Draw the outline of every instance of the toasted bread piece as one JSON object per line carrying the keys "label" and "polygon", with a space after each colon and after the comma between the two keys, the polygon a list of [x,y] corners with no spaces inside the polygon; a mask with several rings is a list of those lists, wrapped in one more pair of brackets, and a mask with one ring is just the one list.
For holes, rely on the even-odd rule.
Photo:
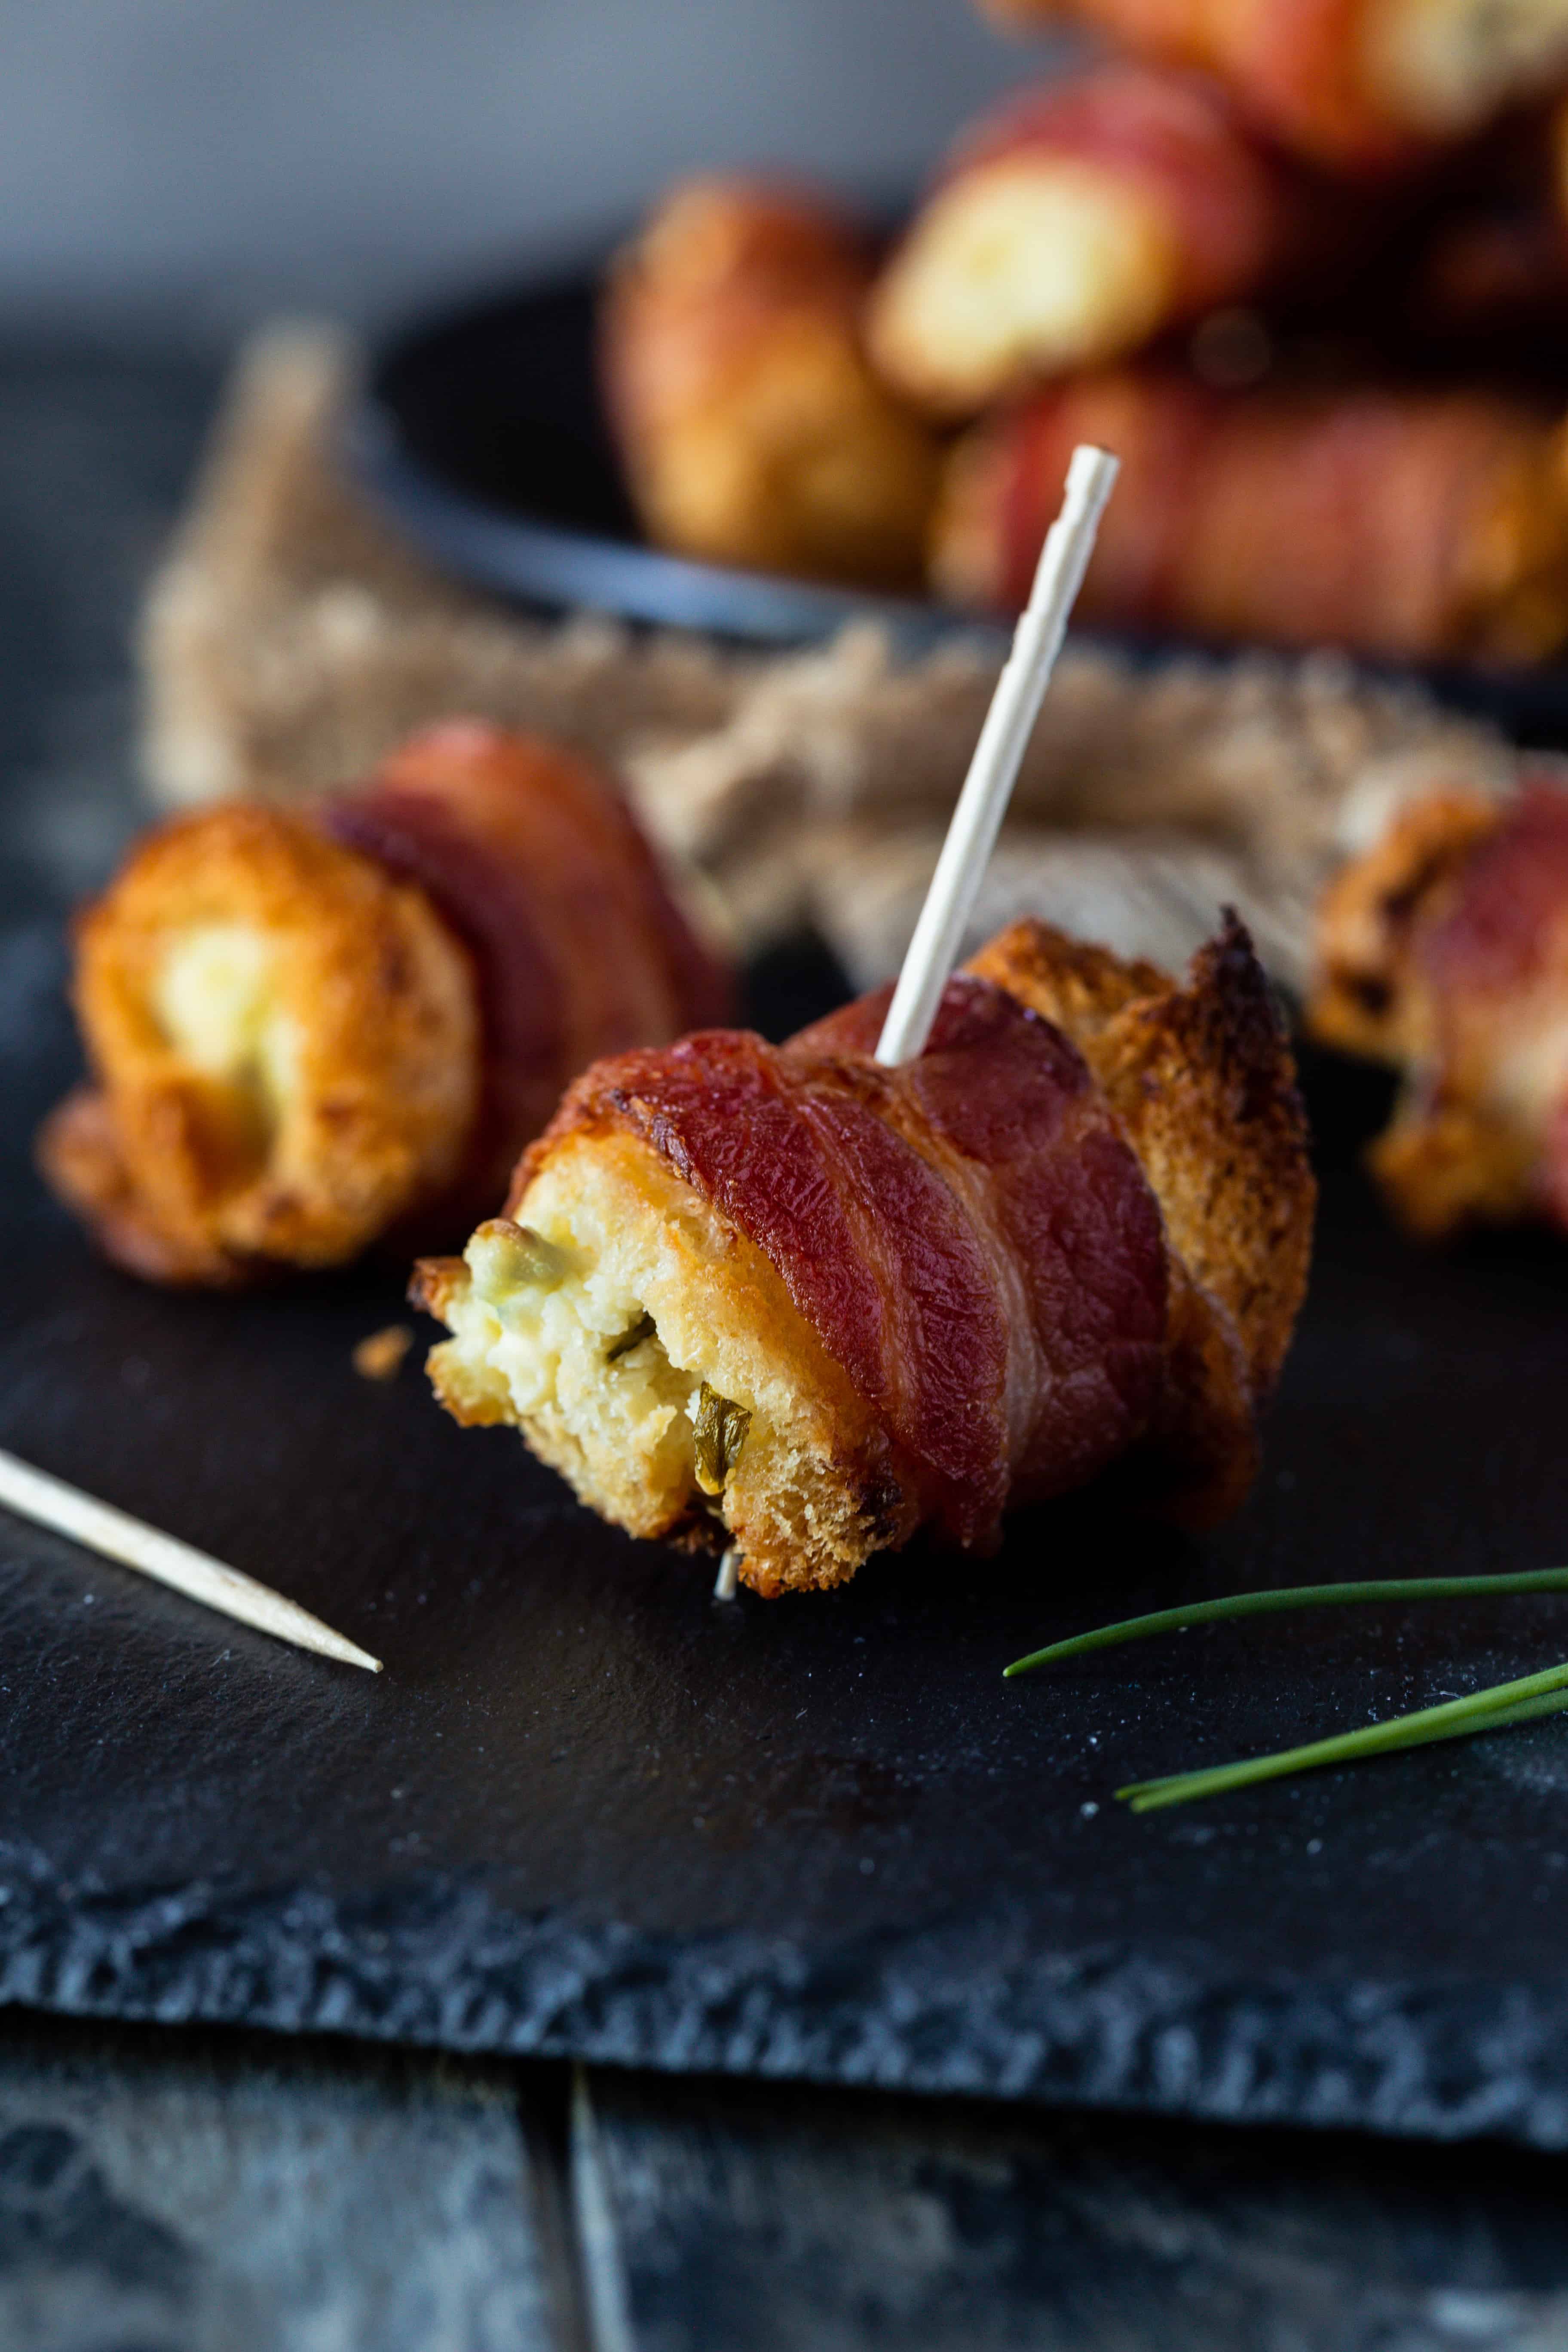
{"label": "toasted bread piece", "polygon": [[1410,1087],[1389,1125],[1367,1150],[1367,1164],[1386,1202],[1406,1232],[1420,1241],[1447,1241],[1467,1225],[1508,1223],[1530,1217],[1541,1208],[1538,1187],[1539,1137],[1485,1104],[1446,1099],[1418,1083]]}
{"label": "toasted bread piece", "polygon": [[[542,1151],[507,1216],[481,1225],[462,1257],[421,1261],[412,1297],[454,1333],[431,1351],[427,1366],[440,1402],[465,1426],[511,1423],[590,1507],[637,1536],[741,1549],[740,1577],[763,1596],[842,1582],[874,1551],[905,1539],[912,1519],[879,1425],[801,1314],[770,1261],[644,1141],[623,1132],[576,1129]],[[703,1460],[703,1405],[738,1414],[739,1446]]]}
{"label": "toasted bread piece", "polygon": [[34,1143],[37,1167],[58,1198],[76,1213],[110,1262],[144,1280],[173,1287],[236,1288],[255,1278],[255,1262],[233,1255],[193,1230],[176,1231],[158,1220],[138,1188],[122,1150],[109,1096],[90,1082],[73,1088],[44,1120]]}
{"label": "toasted bread piece", "polygon": [[946,183],[930,200],[874,293],[868,317],[870,349],[886,379],[939,417],[964,418],[1045,376],[1106,362],[1137,348],[1165,322],[1180,264],[1153,194],[1091,160],[1014,153],[993,158]]}
{"label": "toasted bread piece", "polygon": [[1095,1068],[1094,1047],[1115,1018],[1136,1002],[1170,993],[1173,984],[1166,971],[1145,959],[1124,959],[1102,945],[1079,939],[1039,919],[1025,919],[1009,925],[969,961],[968,970],[1002,986],[1067,1034]]}
{"label": "toasted bread piece", "polygon": [[1248,298],[1321,228],[1333,204],[1248,136],[1216,86],[1203,78],[1100,59],[1013,92],[962,134],[932,190],[872,291],[867,316],[868,346],[887,380],[939,417],[970,416],[1041,379],[1105,364],[1140,348],[1173,324]]}
{"label": "toasted bread piece", "polygon": [[1228,913],[1221,935],[1198,952],[1184,987],[1146,964],[1130,963],[1036,922],[1015,924],[968,967],[1004,986],[1071,1035],[1106,1091],[1161,1204],[1171,1243],[1192,1278],[1227,1312],[1243,1346],[1254,1402],[1266,1400],[1277,1380],[1307,1284],[1316,1192],[1307,1154],[1307,1129],[1287,1035],[1245,928]]}
{"label": "toasted bread piece", "polygon": [[231,1284],[279,1262],[308,1266],[342,1263],[452,1176],[473,1121],[479,1072],[479,1016],[469,958],[418,889],[397,883],[371,860],[331,842],[303,816],[236,804],[173,822],[148,836],[77,927],[76,1004],[94,1080],[62,1107],[39,1138],[43,1171],[116,1262],[163,1281]]}
{"label": "toasted bread piece", "polygon": [[875,376],[859,345],[859,314],[870,268],[856,234],[822,203],[794,191],[743,182],[700,179],[676,188],[612,268],[601,315],[601,354],[607,404],[633,495],[649,535],[661,543],[707,560],[887,586],[910,586],[920,575],[925,527],[937,483],[937,448],[926,428]]}
{"label": "toasted bread piece", "polygon": [[1505,808],[1495,797],[1457,787],[1432,793],[1398,811],[1378,841],[1363,856],[1347,864],[1321,896],[1316,921],[1316,961],[1306,1020],[1311,1034],[1327,1045],[1399,1068],[1435,1051],[1431,1003],[1415,972],[1414,952],[1417,929],[1451,902],[1470,852],[1501,823]]}
{"label": "toasted bread piece", "polygon": [[1448,790],[1406,807],[1325,892],[1319,912],[1315,981],[1308,1010],[1309,1029],[1325,1043],[1394,1066],[1405,1079],[1392,1122],[1368,1152],[1369,1168],[1399,1223],[1420,1239],[1439,1240],[1473,1223],[1505,1223],[1537,1215],[1568,1227],[1568,798],[1560,775],[1542,773],[1509,802]]}

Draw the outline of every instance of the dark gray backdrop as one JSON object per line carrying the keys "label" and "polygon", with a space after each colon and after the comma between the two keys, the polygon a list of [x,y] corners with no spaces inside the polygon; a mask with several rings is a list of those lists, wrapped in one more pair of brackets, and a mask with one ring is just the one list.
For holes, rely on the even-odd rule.
{"label": "dark gray backdrop", "polygon": [[791,163],[872,195],[911,184],[966,113],[1042,57],[994,36],[965,0],[0,0],[0,309],[157,308],[216,338],[277,303],[329,305],[364,319],[462,278],[577,248],[677,172],[701,163]]}

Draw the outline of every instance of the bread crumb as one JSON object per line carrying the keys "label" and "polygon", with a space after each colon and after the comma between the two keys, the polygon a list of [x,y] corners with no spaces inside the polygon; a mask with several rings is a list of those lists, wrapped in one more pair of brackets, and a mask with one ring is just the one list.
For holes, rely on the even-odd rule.
{"label": "bread crumb", "polygon": [[391,1324],[368,1335],[354,1347],[352,1359],[355,1371],[364,1379],[385,1382],[396,1378],[415,1337],[413,1327],[403,1324]]}

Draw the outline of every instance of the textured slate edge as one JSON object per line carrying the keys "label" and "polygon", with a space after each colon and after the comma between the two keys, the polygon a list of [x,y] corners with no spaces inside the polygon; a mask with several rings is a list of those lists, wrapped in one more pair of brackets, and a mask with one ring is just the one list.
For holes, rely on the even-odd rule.
{"label": "textured slate edge", "polygon": [[461,2051],[577,2057],[598,2063],[984,2095],[1236,2120],[1354,2127],[1442,2138],[1499,2134],[1547,2148],[1568,2147],[1568,1983],[1526,1990],[1452,1979],[1325,1986],[1286,1976],[1229,1981],[1201,1951],[1174,1949],[1158,1960],[1109,1946],[1043,1956],[1004,1922],[941,1926],[914,1937],[845,1944],[829,1959],[809,1962],[789,1945],[737,1933],[679,1946],[626,1929],[503,1912],[478,1883],[425,1876],[347,1906],[307,1887],[236,1901],[202,1884],[133,1897],[58,1884],[37,1854],[0,1846],[0,2000],[78,2014],[342,2033]]}

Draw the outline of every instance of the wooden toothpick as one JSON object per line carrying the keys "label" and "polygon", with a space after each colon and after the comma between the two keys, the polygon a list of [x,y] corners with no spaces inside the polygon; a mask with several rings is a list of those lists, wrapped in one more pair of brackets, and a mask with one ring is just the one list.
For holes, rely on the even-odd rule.
{"label": "wooden toothpick", "polygon": [[1099,521],[1119,471],[1119,460],[1103,450],[1080,444],[1069,462],[1062,508],[1045,541],[1030,596],[983,727],[896,988],[877,1051],[878,1061],[895,1066],[921,1053],[958,951],[1091,553]]}
{"label": "wooden toothpick", "polygon": [[340,1635],[306,1611],[243,1573],[0,1450],[0,1505],[23,1517],[60,1533],[110,1559],[145,1574],[215,1611],[301,1648],[379,1674],[383,1663]]}
{"label": "wooden toothpick", "polygon": [[731,1546],[725,1550],[721,1559],[716,1580],[713,1597],[717,1601],[734,1601],[738,1596],[738,1570],[742,1556],[739,1547]]}

